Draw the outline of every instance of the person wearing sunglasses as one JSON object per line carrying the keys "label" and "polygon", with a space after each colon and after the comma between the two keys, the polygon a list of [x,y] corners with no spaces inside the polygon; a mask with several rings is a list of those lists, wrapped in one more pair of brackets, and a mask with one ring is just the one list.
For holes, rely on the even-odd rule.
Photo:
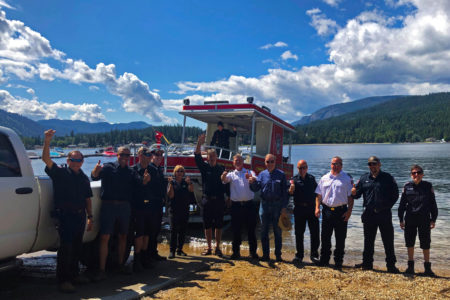
{"label": "person wearing sunglasses", "polygon": [[351,192],[353,181],[351,177],[342,170],[343,166],[342,158],[336,156],[331,159],[331,170],[321,178],[316,189],[317,198],[322,204],[321,253],[319,261],[315,262],[318,266],[328,266],[331,254],[331,238],[334,231],[336,241],[334,253],[335,268],[339,270],[342,269],[343,260],[345,252],[345,241],[347,233],[347,229],[348,221],[351,215],[353,206],[353,199],[351,196]]}
{"label": "person wearing sunglasses", "polygon": [[[85,283],[89,281],[86,277],[80,275],[78,267],[82,248],[82,239],[85,229],[88,231],[92,230],[93,225],[92,206],[91,202],[92,192],[90,185],[89,179],[81,169],[84,159],[82,153],[78,151],[72,151],[67,155],[67,166],[59,166],[50,159],[50,143],[55,133],[55,130],[50,129],[45,132],[44,145],[42,155],[42,159],[46,165],[45,171],[51,178],[53,183],[55,216],[58,223],[58,232],[60,239],[60,243],[57,254],[57,270],[56,275],[60,291],[70,293],[75,292],[75,288],[72,283]],[[87,228],[86,225],[86,216],[87,218]]]}
{"label": "person wearing sunglasses", "polygon": [[415,240],[418,232],[420,243],[420,247],[423,251],[424,261],[425,276],[436,276],[431,268],[430,255],[431,233],[431,229],[435,228],[436,221],[438,214],[438,208],[436,203],[434,190],[431,183],[423,180],[424,173],[422,167],[414,164],[411,168],[411,181],[405,184],[403,190],[398,211],[401,229],[404,230],[404,234],[408,255],[408,267],[404,273],[414,275],[414,250]]}
{"label": "person wearing sunglasses", "polygon": [[94,281],[98,281],[106,279],[105,267],[109,249],[108,247],[110,236],[115,233],[116,223],[118,230],[118,255],[117,259],[120,272],[124,274],[130,274],[131,270],[125,265],[124,259],[131,215],[131,206],[134,191],[142,185],[146,184],[151,180],[147,170],[142,178],[128,164],[130,156],[130,150],[126,147],[119,147],[117,153],[117,161],[106,163],[102,166],[100,159],[91,173],[91,177],[93,181],[101,180],[101,194],[102,203],[100,213],[100,232],[99,261],[99,271],[94,277]]}
{"label": "person wearing sunglasses", "polygon": [[[140,272],[145,268],[151,268],[152,266],[151,262],[146,259],[145,260],[141,253],[146,253],[148,246],[151,225],[152,213],[151,215],[150,199],[152,195],[151,189],[149,188],[150,184],[143,185],[136,188],[133,195],[132,210],[132,218],[134,222],[135,235],[134,244],[133,271]],[[152,154],[147,147],[140,147],[137,153],[140,161],[132,167],[142,178],[147,171],[148,174],[148,168],[152,155]],[[150,181],[152,176],[149,173]]]}
{"label": "person wearing sunglasses", "polygon": [[352,189],[352,197],[357,200],[363,195],[363,204],[364,210],[361,216],[362,224],[363,222],[364,242],[363,259],[362,263],[356,265],[356,267],[366,270],[373,270],[373,264],[374,246],[378,228],[380,232],[385,250],[387,271],[391,273],[399,273],[399,269],[395,266],[396,260],[394,245],[394,231],[392,221],[392,207],[397,202],[399,195],[398,187],[396,182],[392,175],[381,170],[381,162],[379,158],[375,156],[371,156],[368,160],[368,164],[369,172],[362,175],[356,185]]}
{"label": "person wearing sunglasses", "polygon": [[189,204],[195,204],[194,187],[189,177],[185,177],[185,168],[181,165],[176,165],[173,172],[174,177],[168,177],[168,185],[167,194],[169,202],[170,228],[170,253],[168,257],[170,259],[175,258],[175,253],[179,256],[186,256],[187,254],[183,251],[183,247],[185,240],[185,234],[187,229],[189,216]]}
{"label": "person wearing sunglasses", "polygon": [[317,200],[315,191],[317,184],[315,177],[308,173],[308,163],[304,160],[299,160],[297,164],[298,174],[293,177],[290,182],[289,192],[294,198],[294,214],[295,228],[296,248],[297,252],[293,261],[295,263],[302,263],[304,255],[304,234],[307,222],[309,226],[311,251],[310,250],[311,262],[319,259],[318,251],[320,243],[320,229],[319,224],[320,204]]}
{"label": "person wearing sunglasses", "polygon": [[279,219],[281,214],[287,214],[287,206],[289,201],[287,180],[284,172],[276,168],[276,157],[272,154],[267,154],[265,157],[265,163],[266,169],[260,173],[257,178],[253,176],[249,176],[250,189],[254,192],[261,190],[261,201],[259,215],[260,213],[261,227],[261,241],[263,253],[261,260],[266,261],[270,261],[269,232],[270,225],[271,227],[272,225],[275,239],[275,254],[277,262],[282,262],[282,240],[281,229],[278,224]]}

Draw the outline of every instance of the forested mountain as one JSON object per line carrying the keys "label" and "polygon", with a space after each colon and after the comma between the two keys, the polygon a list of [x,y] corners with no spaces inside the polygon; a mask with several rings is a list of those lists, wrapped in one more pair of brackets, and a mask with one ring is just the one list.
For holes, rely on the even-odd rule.
{"label": "forested mountain", "polygon": [[[162,132],[169,141],[174,143],[178,143],[181,141],[182,129],[181,125],[170,126],[169,124],[165,126],[154,126],[143,129],[123,130],[111,130],[110,132],[89,134],[73,134],[62,137],[57,135],[52,141],[52,146],[66,147],[68,145],[75,144],[86,143],[91,147],[98,147],[110,145],[121,145],[131,143],[137,143],[146,142],[151,144],[155,142],[155,136],[157,131]],[[202,131],[203,130],[197,127],[186,127],[185,132],[185,141],[190,142],[195,142]],[[27,149],[31,148],[35,145],[42,145],[42,138],[38,136],[39,137],[21,137]]]}
{"label": "forested mountain", "polygon": [[36,122],[30,119],[14,113],[10,113],[0,109],[0,126],[2,126],[10,128],[20,135],[25,136],[35,136],[39,135],[43,133],[43,127]]}
{"label": "forested mountain", "polygon": [[294,139],[295,143],[367,143],[374,142],[378,143],[387,142],[422,142],[429,138],[450,140],[450,93],[439,93],[422,96],[411,96],[399,98],[365,109],[305,125],[298,126]]}
{"label": "forested mountain", "polygon": [[145,122],[140,122],[120,123],[114,124],[103,122],[92,123],[76,120],[70,120],[50,119],[48,120],[42,120],[36,121],[40,124],[45,128],[51,128],[56,130],[56,136],[62,136],[69,135],[73,130],[73,133],[95,133],[108,132],[112,130],[123,130],[142,129],[151,126]]}
{"label": "forested mountain", "polygon": [[370,97],[357,100],[351,102],[343,103],[336,104],[324,107],[311,114],[310,116],[305,116],[301,119],[292,123],[293,126],[308,124],[312,122],[342,115],[348,113],[371,107],[379,104],[396,98],[403,97],[399,95],[392,95],[390,96],[384,96]]}

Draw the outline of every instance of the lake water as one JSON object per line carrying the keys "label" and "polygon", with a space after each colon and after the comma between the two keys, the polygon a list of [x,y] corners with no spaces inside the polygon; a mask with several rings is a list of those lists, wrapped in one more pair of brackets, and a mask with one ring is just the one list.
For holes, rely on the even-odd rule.
{"label": "lake water", "polygon": [[[409,173],[411,164],[420,164],[424,169],[425,173],[424,180],[430,181],[434,186],[439,213],[435,229],[432,230],[431,257],[433,265],[441,269],[450,270],[450,218],[450,143],[445,144],[378,144],[312,145],[298,145],[292,147],[292,160],[295,164],[300,159],[305,159],[309,166],[309,173],[315,176],[318,182],[319,178],[329,171],[331,158],[337,155],[343,158],[343,170],[353,176],[356,182],[363,173],[368,172],[367,161],[368,156],[377,155],[382,161],[382,170],[390,173],[395,177],[400,189],[410,178]],[[362,199],[356,200],[352,216],[349,222],[346,244],[346,261],[358,261],[362,258],[363,240],[363,229],[360,217],[362,212]],[[395,233],[395,246],[397,258],[400,266],[404,267],[407,260],[406,249],[404,245],[403,231],[400,229],[397,214],[398,200],[393,209],[393,221]],[[283,252],[295,253],[295,236],[293,231],[283,233]],[[384,265],[384,250],[379,232],[376,239],[375,257],[375,264]],[[100,158],[90,157],[84,162],[83,169],[88,175]],[[41,160],[32,160],[32,164],[36,174],[44,174],[44,166]],[[422,252],[418,245],[417,238],[415,258],[418,262],[422,262]],[[305,235],[305,257],[307,257],[309,248],[309,233],[307,228]],[[203,239],[193,238],[191,244],[203,247],[204,243]],[[113,161],[117,158],[100,157],[102,162]],[[56,163],[65,163],[65,158],[54,159]],[[85,149],[82,153],[93,153],[95,149]],[[198,231],[200,237],[202,237],[201,231]]]}

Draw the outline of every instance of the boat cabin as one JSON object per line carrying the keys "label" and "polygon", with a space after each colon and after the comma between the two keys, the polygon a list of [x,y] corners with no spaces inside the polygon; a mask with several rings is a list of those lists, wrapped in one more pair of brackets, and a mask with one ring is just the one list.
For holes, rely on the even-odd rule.
{"label": "boat cabin", "polygon": [[[162,147],[165,152],[164,167],[166,175],[171,175],[172,170],[178,163],[185,167],[187,176],[195,177],[200,175],[195,163],[193,155],[196,141],[185,143],[185,128],[187,119],[190,118],[206,123],[206,141],[203,150],[215,147],[218,154],[218,163],[222,164],[228,169],[233,169],[233,156],[237,153],[243,154],[245,167],[258,173],[265,169],[265,155],[269,153],[276,155],[276,167],[284,171],[288,179],[293,176],[293,166],[291,162],[291,138],[287,140],[289,147],[287,152],[283,153],[283,147],[286,137],[286,133],[290,134],[295,132],[295,128],[285,121],[272,114],[269,108],[253,104],[253,97],[247,97],[247,103],[239,104],[230,104],[226,101],[206,102],[202,105],[190,105],[189,99],[185,99],[183,108],[180,114],[184,116],[182,137],[180,143],[167,146],[154,145],[150,147]],[[229,149],[209,146],[214,133],[218,128],[217,124],[220,120],[224,124],[224,128],[232,131],[235,127],[237,132],[236,137],[229,137]],[[206,152],[203,157],[206,161]]]}

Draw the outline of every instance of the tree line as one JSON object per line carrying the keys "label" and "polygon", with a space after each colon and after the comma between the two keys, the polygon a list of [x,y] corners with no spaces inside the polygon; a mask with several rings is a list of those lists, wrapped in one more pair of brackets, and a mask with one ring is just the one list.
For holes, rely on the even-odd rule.
{"label": "tree line", "polygon": [[[72,131],[70,135],[62,136],[55,136],[52,141],[51,146],[54,147],[66,147],[69,145],[77,145],[84,142],[89,147],[102,147],[112,145],[114,146],[132,143],[147,143],[151,144],[156,142],[155,136],[157,131],[162,132],[167,139],[171,142],[178,143],[181,141],[182,129],[182,125],[165,125],[163,126],[152,126],[144,129],[122,130],[111,130],[110,132],[89,134],[78,133],[74,134]],[[202,129],[198,127],[185,127],[185,142],[195,142],[202,131]],[[21,137],[24,144],[27,149],[33,148],[36,145],[43,145],[43,139],[40,135],[35,137]]]}
{"label": "tree line", "polygon": [[383,103],[367,109],[327,119],[296,127],[296,132],[293,136],[293,141],[298,144],[315,143],[390,143],[413,142],[422,142],[429,138],[450,140],[450,93],[439,93],[422,96],[412,96],[400,98]]}

